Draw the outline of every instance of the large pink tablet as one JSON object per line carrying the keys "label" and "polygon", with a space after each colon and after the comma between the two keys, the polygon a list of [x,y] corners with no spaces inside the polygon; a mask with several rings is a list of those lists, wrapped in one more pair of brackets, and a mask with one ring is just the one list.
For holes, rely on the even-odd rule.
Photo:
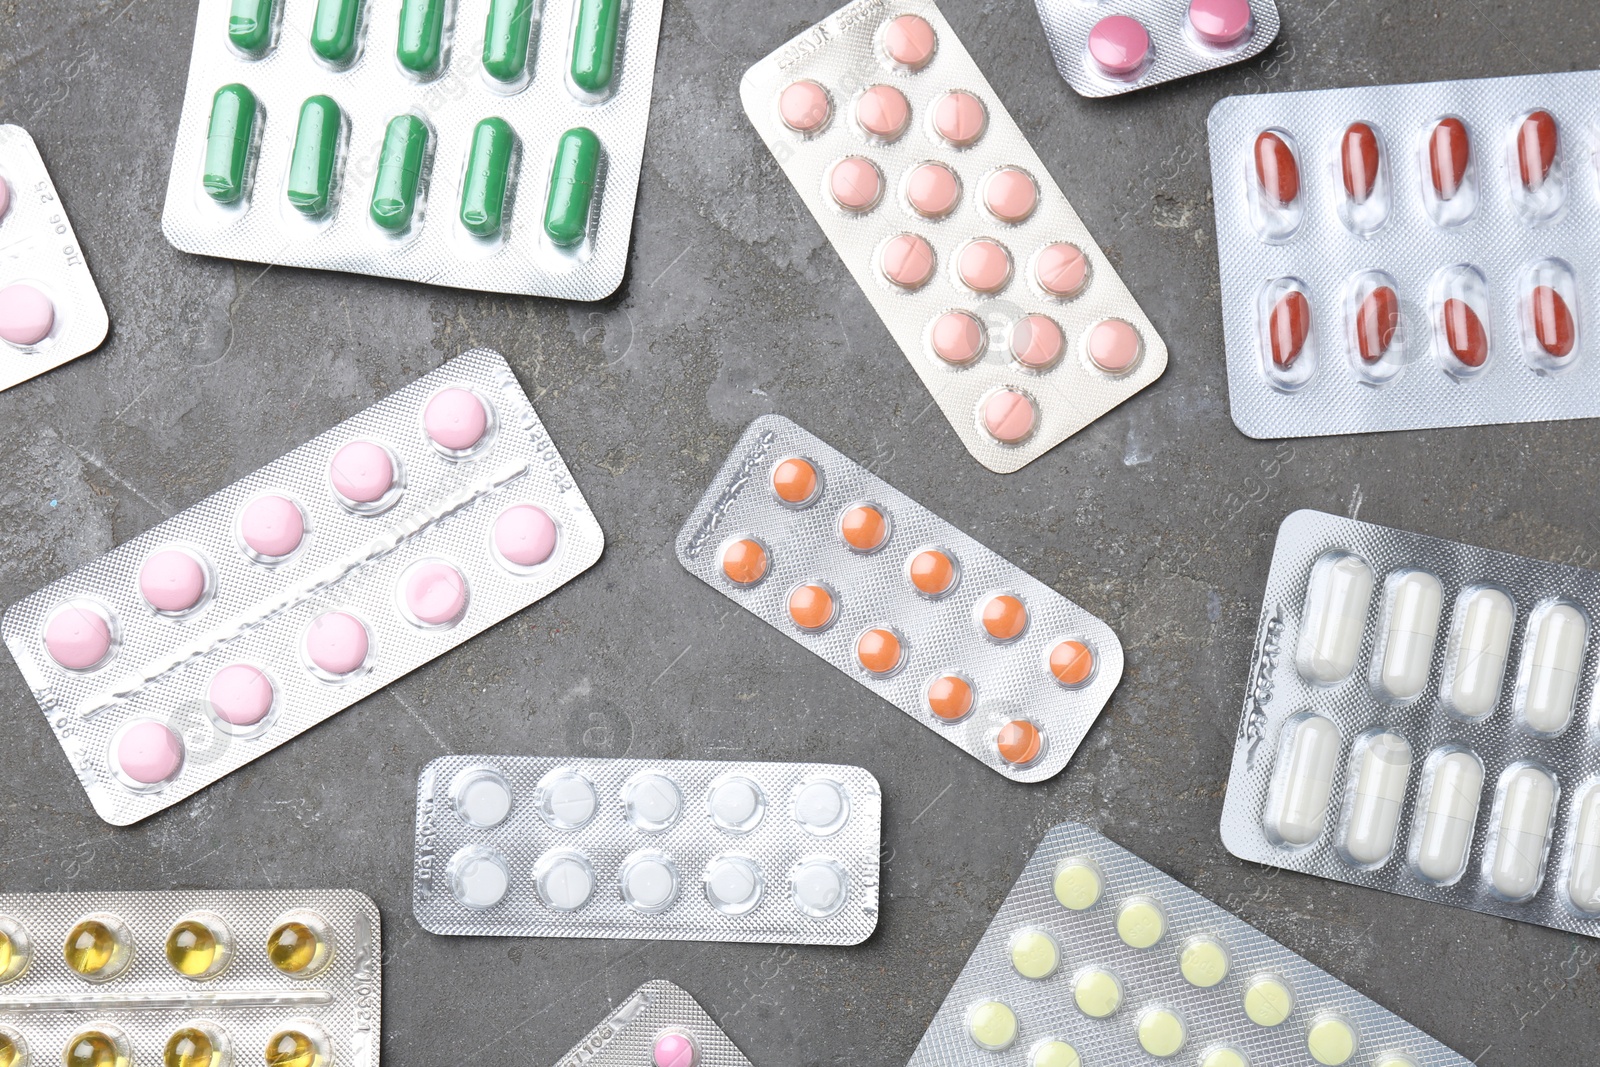
{"label": "large pink tablet", "polygon": [[347,501],[356,504],[370,504],[381,500],[394,485],[394,468],[393,461],[387,449],[371,441],[352,441],[340,448],[331,459],[329,472],[335,491]]}
{"label": "large pink tablet", "polygon": [[962,283],[975,291],[983,293],[992,293],[1004,288],[1010,279],[1012,266],[1009,252],[997,242],[990,239],[980,238],[968,242],[958,254],[957,271]]}
{"label": "large pink tablet", "polygon": [[26,346],[37,344],[48,336],[54,324],[54,307],[50,298],[32,285],[17,283],[0,290],[0,338],[15,345]]}
{"label": "large pink tablet", "polygon": [[255,498],[242,510],[240,518],[240,535],[251,552],[266,559],[278,559],[289,555],[299,547],[304,537],[304,515],[294,502],[282,496],[269,495]]}
{"label": "large pink tablet", "polygon": [[493,527],[494,545],[500,556],[515,566],[532,567],[543,563],[551,557],[557,541],[557,529],[549,514],[543,509],[534,505],[522,504],[509,508],[498,516]]}
{"label": "large pink tablet", "polygon": [[909,174],[906,180],[906,197],[914,211],[926,218],[939,218],[946,216],[957,207],[960,197],[960,184],[954,172],[946,165],[936,162],[918,164]]}
{"label": "large pink tablet", "polygon": [[1032,369],[1044,369],[1054,364],[1061,356],[1065,348],[1065,338],[1060,326],[1053,320],[1043,315],[1031,314],[1017,321],[1011,328],[1008,340],[1011,353],[1019,363]]}
{"label": "large pink tablet", "polygon": [[1111,77],[1124,78],[1137,72],[1144,64],[1150,53],[1150,39],[1147,31],[1137,20],[1125,15],[1113,15],[1099,21],[1090,31],[1088,45],[1090,57],[1100,70]]}
{"label": "large pink tablet", "polygon": [[407,610],[421,623],[432,626],[443,625],[457,620],[464,611],[467,600],[467,587],[463,575],[454,567],[442,562],[427,562],[412,568],[407,574],[404,591]]}
{"label": "large pink tablet", "polygon": [[53,614],[47,622],[44,633],[44,641],[47,652],[60,666],[72,670],[87,670],[100,664],[109,654],[112,642],[112,635],[109,623],[101,614],[87,607],[69,605]]}
{"label": "large pink tablet", "polygon": [[274,699],[274,688],[269,678],[260,669],[247,664],[233,664],[222,669],[213,677],[208,690],[208,702],[217,717],[233,726],[250,726],[261,722],[271,710]]}
{"label": "large pink tablet", "polygon": [[1087,278],[1088,263],[1084,255],[1076,246],[1066,243],[1054,243],[1045,247],[1039,254],[1035,263],[1035,276],[1039,286],[1051,295],[1064,299],[1076,296],[1081,290]]}
{"label": "large pink tablet", "polygon": [[1020,223],[1033,214],[1038,202],[1038,189],[1032,178],[1025,172],[1015,167],[1003,167],[990,175],[984,184],[983,195],[985,206],[996,218],[1009,223]]}
{"label": "large pink tablet", "polygon": [[955,365],[964,365],[978,358],[984,350],[986,339],[984,327],[973,315],[963,311],[952,311],[944,314],[934,321],[930,333],[930,344],[934,352],[940,359]]}
{"label": "large pink tablet", "polygon": [[125,776],[142,785],[159,785],[174,778],[183,764],[184,753],[181,738],[166,725],[152,720],[145,720],[134,723],[122,731],[116,743],[115,762]]}
{"label": "large pink tablet", "polygon": [[855,109],[856,121],[869,136],[885,142],[895,141],[904,133],[910,119],[910,106],[904,94],[894,87],[885,85],[874,85],[865,90],[856,102]]}
{"label": "large pink tablet", "polygon": [[933,121],[935,130],[941,138],[956,147],[967,147],[977,142],[986,130],[987,116],[983,105],[973,94],[956,89],[944,95],[934,106]]}
{"label": "large pink tablet", "polygon": [[779,112],[781,120],[791,129],[801,134],[811,134],[825,126],[831,116],[831,102],[825,89],[814,81],[804,79],[792,83],[784,89],[779,98]]}
{"label": "large pink tablet", "polygon": [[926,284],[934,272],[935,260],[932,248],[924,238],[913,234],[899,234],[884,245],[880,258],[880,263],[885,277],[894,285],[909,290],[915,290]]}
{"label": "large pink tablet", "polygon": [[1102,370],[1112,374],[1124,373],[1138,362],[1142,354],[1142,341],[1137,331],[1127,322],[1116,319],[1107,319],[1094,326],[1089,333],[1086,349],[1090,361]]}
{"label": "large pink tablet", "polygon": [[883,29],[882,44],[884,53],[897,68],[915,72],[923,68],[932,60],[936,45],[935,31],[925,19],[915,15],[902,15],[890,21]]}
{"label": "large pink tablet", "polygon": [[876,166],[862,157],[852,156],[840,160],[831,170],[828,180],[830,194],[840,207],[850,212],[866,212],[876,205],[881,195],[882,187],[882,177]]}
{"label": "large pink tablet", "polygon": [[1188,10],[1189,25],[1200,40],[1211,47],[1220,48],[1231,47],[1250,34],[1252,27],[1252,14],[1248,0],[1191,0]]}
{"label": "large pink tablet", "polygon": [[8,211],[11,197],[10,188],[3,176],[0,176],[0,221],[3,221]]}
{"label": "large pink tablet", "polygon": [[305,640],[305,651],[313,664],[327,674],[339,676],[347,675],[359,669],[366,661],[369,649],[369,636],[365,627],[355,616],[342,612],[326,612],[314,620],[308,629]]}
{"label": "large pink tablet", "polygon": [[983,403],[982,416],[984,427],[991,436],[1004,443],[1015,443],[1026,439],[1034,430],[1038,418],[1034,402],[1022,393],[1011,390],[1000,390],[990,395]]}
{"label": "large pink tablet", "polygon": [[204,595],[206,584],[206,571],[199,561],[188,552],[177,549],[169,549],[152,554],[141,567],[139,578],[140,591],[146,601],[159,612],[180,613],[194,608]]}
{"label": "large pink tablet", "polygon": [[474,448],[482,440],[488,426],[488,414],[481,400],[469,390],[458,388],[446,388],[435,394],[424,407],[423,418],[424,431],[437,446],[452,452],[463,452]]}

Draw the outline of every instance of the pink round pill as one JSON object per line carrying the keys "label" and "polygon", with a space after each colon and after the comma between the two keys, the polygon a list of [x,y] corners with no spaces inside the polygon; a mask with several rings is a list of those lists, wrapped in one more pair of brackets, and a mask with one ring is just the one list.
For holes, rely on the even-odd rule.
{"label": "pink round pill", "polygon": [[874,207],[880,198],[882,189],[882,177],[876,166],[864,158],[852,156],[839,160],[831,170],[828,181],[830,193],[839,206],[850,212],[865,212]]}
{"label": "pink round pill", "polygon": [[991,293],[1003,289],[1010,279],[1012,266],[1009,252],[995,240],[980,238],[968,242],[958,255],[957,270],[961,281],[976,292]]}
{"label": "pink round pill", "polygon": [[275,692],[271,681],[259,668],[246,664],[233,664],[222,669],[213,677],[208,690],[208,702],[217,717],[233,726],[250,726],[261,722],[272,708]]}
{"label": "pink round pill", "polygon": [[455,567],[441,562],[427,562],[412,568],[407,575],[404,592],[407,609],[417,620],[426,625],[443,625],[457,619],[465,609],[467,598],[467,588],[464,577]]}
{"label": "pink round pill", "polygon": [[811,134],[821,129],[831,117],[832,106],[826,90],[814,81],[804,79],[792,83],[781,92],[778,103],[780,118],[790,129],[802,134]]}
{"label": "pink round pill", "polygon": [[856,121],[869,136],[885,142],[895,141],[904,133],[910,119],[910,106],[904,94],[897,89],[886,85],[876,85],[867,88],[856,101],[855,110]]}
{"label": "pink round pill", "polygon": [[1250,34],[1252,27],[1252,14],[1248,0],[1190,0],[1188,11],[1188,22],[1197,37],[1206,44],[1216,48],[1231,47]]}
{"label": "pink round pill", "polygon": [[935,265],[934,253],[928,242],[922,237],[912,234],[899,234],[886,243],[880,255],[880,264],[885,277],[894,285],[909,290],[915,290],[926,284],[933,274]]}
{"label": "pink round pill", "polygon": [[933,323],[930,333],[930,344],[935,354],[946,362],[957,365],[964,365],[976,359],[983,353],[986,341],[986,335],[983,325],[971,314],[961,311],[951,311],[940,316]]}
{"label": "pink round pill", "polygon": [[1087,353],[1091,362],[1100,369],[1112,374],[1122,374],[1136,364],[1142,355],[1142,341],[1137,331],[1127,322],[1116,319],[1107,319],[1094,326],[1088,336]]}
{"label": "pink round pill", "polygon": [[917,165],[909,174],[906,180],[906,197],[914,211],[927,218],[943,218],[957,207],[960,197],[960,184],[954,172],[946,165],[934,161]]}
{"label": "pink round pill", "polygon": [[1127,77],[1140,69],[1150,53],[1150,41],[1148,33],[1140,22],[1126,15],[1113,15],[1099,21],[1090,31],[1088,45],[1090,55],[1097,67],[1107,75],[1118,78]]}
{"label": "pink round pill", "polygon": [[87,670],[100,664],[109,654],[112,642],[112,635],[109,623],[99,612],[84,606],[70,605],[54,613],[47,622],[44,633],[44,641],[47,652],[60,666],[72,670]]}
{"label": "pink round pill", "polygon": [[200,602],[206,587],[206,571],[199,561],[189,553],[178,549],[169,549],[152,554],[141,567],[139,578],[140,591],[146,601],[158,611],[169,613],[185,612],[193,608]]}
{"label": "pink round pill", "polygon": [[327,674],[339,676],[347,675],[359,669],[366,661],[369,649],[369,634],[361,621],[349,614],[335,611],[325,613],[316,618],[308,629],[305,640],[305,650],[312,663]]}
{"label": "pink round pill", "polygon": [[352,441],[340,448],[332,458],[329,469],[331,481],[336,492],[347,501],[357,504],[370,504],[381,500],[394,485],[394,468],[393,461],[387,449],[371,441]]}
{"label": "pink round pill", "polygon": [[117,765],[125,776],[142,785],[158,785],[172,779],[181,767],[184,756],[182,741],[175,732],[164,724],[151,720],[145,720],[134,723],[122,731],[116,743],[115,759]]}
{"label": "pink round pill", "polygon": [[469,390],[458,388],[446,388],[435,394],[424,407],[423,418],[424,430],[432,441],[441,448],[454,452],[464,452],[477,446],[484,436],[488,423],[488,414],[481,400]]}
{"label": "pink round pill", "polygon": [[1032,178],[1025,172],[1015,167],[1003,167],[990,175],[984,184],[984,203],[990,213],[1000,220],[1011,223],[1020,223],[1033,214],[1038,202],[1038,189]]}
{"label": "pink round pill", "polygon": [[240,516],[240,535],[249,549],[258,556],[270,559],[282,558],[295,551],[300,545],[304,536],[304,515],[293,501],[281,496],[270,495],[257,498],[246,505]]}
{"label": "pink round pill", "polygon": [[534,505],[522,504],[507,509],[498,516],[494,523],[493,536],[496,551],[507,561],[517,566],[532,567],[544,563],[553,553],[557,538],[557,529],[549,514],[543,509]]}
{"label": "pink round pill", "polygon": [[1065,348],[1065,337],[1060,327],[1054,320],[1042,315],[1030,314],[1017,321],[1011,328],[1008,341],[1010,350],[1017,362],[1032,369],[1041,369],[1051,366],[1059,359]]}
{"label": "pink round pill", "polygon": [[1028,396],[1014,390],[1002,389],[992,394],[983,402],[982,415],[984,426],[988,433],[999,441],[1009,444],[1024,440],[1033,432],[1037,418],[1036,406]]}
{"label": "pink round pill", "polygon": [[698,1060],[697,1051],[692,1041],[682,1034],[669,1033],[658,1037],[654,1043],[652,1054],[654,1067],[694,1067]]}
{"label": "pink round pill", "polygon": [[3,176],[0,176],[0,221],[3,221],[8,211],[11,197],[10,188]]}
{"label": "pink round pill", "polygon": [[50,298],[32,285],[17,283],[0,290],[0,338],[15,345],[26,346],[37,344],[48,336],[54,324],[54,307]]}
{"label": "pink round pill", "polygon": [[941,138],[956,147],[968,147],[981,138],[986,128],[987,116],[983,104],[974,96],[968,92],[957,90],[945,94],[934,107],[933,121],[935,130]]}
{"label": "pink round pill", "polygon": [[932,59],[936,45],[936,37],[932,26],[924,19],[915,15],[902,15],[890,21],[883,30],[882,45],[885,54],[896,67],[913,72],[923,69]]}
{"label": "pink round pill", "polygon": [[1079,248],[1067,243],[1054,243],[1045,247],[1038,256],[1035,265],[1035,277],[1040,287],[1049,294],[1064,299],[1078,295],[1085,283],[1088,272],[1088,262]]}

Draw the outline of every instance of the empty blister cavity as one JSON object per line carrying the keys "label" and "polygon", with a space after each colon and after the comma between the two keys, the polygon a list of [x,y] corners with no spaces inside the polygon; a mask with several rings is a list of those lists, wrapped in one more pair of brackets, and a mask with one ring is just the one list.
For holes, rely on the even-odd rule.
{"label": "empty blister cavity", "polygon": [[1585,916],[1600,915],[1600,780],[1591,779],[1576,792],[1568,822],[1570,829],[1566,849],[1565,894],[1570,905]]}
{"label": "empty blister cavity", "polygon": [[1250,219],[1264,242],[1276,244],[1289,240],[1299,228],[1304,216],[1298,147],[1292,135],[1280,128],[1261,131],[1255,138],[1245,170],[1245,178]]}
{"label": "empty blister cavity", "polygon": [[1269,839],[1283,848],[1302,848],[1317,842],[1326,827],[1335,774],[1342,743],[1337,726],[1324,716],[1306,711],[1286,722],[1279,738],[1275,763],[1264,811],[1264,828]]}
{"label": "empty blister cavity", "polygon": [[1336,187],[1343,193],[1336,202],[1340,221],[1357,236],[1370,236],[1385,224],[1391,209],[1393,194],[1387,147],[1381,129],[1368,121],[1356,121],[1344,128],[1330,157],[1334,159]]}
{"label": "empty blister cavity", "polygon": [[1523,642],[1523,661],[1514,706],[1517,720],[1529,732],[1543,736],[1555,736],[1565,731],[1571,720],[1585,660],[1588,632],[1588,617],[1573,603],[1553,600],[1536,608],[1529,618]]}
{"label": "empty blister cavity", "polygon": [[1420,136],[1418,173],[1424,207],[1432,221],[1440,227],[1456,227],[1471,218],[1477,207],[1478,187],[1472,135],[1462,118],[1446,115],[1429,122]]}
{"label": "empty blister cavity", "polygon": [[1465,871],[1481,797],[1484,773],[1481,760],[1470,750],[1447,745],[1430,753],[1424,764],[1413,828],[1409,840],[1409,864],[1420,877],[1434,884],[1447,885],[1455,883]]}
{"label": "empty blister cavity", "polygon": [[1412,751],[1408,740],[1393,731],[1383,730],[1368,733],[1358,738],[1353,746],[1345,775],[1346,794],[1339,826],[1339,848],[1346,858],[1358,866],[1373,866],[1386,862],[1395,847],[1411,766]]}
{"label": "empty blister cavity", "polygon": [[1381,694],[1397,702],[1411,701],[1421,694],[1429,678],[1442,613],[1443,595],[1440,580],[1430,572],[1405,568],[1390,574],[1385,582],[1382,622],[1378,647],[1374,651],[1374,686]]}
{"label": "empty blister cavity", "polygon": [[1484,867],[1491,889],[1505,900],[1515,902],[1529,899],[1537,892],[1542,881],[1555,818],[1558,789],[1554,776],[1544,767],[1530,763],[1512,764],[1502,775],[1496,793],[1485,852]]}
{"label": "empty blister cavity", "polygon": [[1435,359],[1441,368],[1458,379],[1469,379],[1483,372],[1492,353],[1491,314],[1487,285],[1481,272],[1473,265],[1460,264],[1440,269],[1434,276],[1429,287],[1429,311]]}
{"label": "empty blister cavity", "polygon": [[1401,303],[1397,281],[1384,271],[1364,271],[1347,280],[1343,300],[1345,319],[1345,347],[1349,366],[1361,380],[1377,385],[1391,381],[1408,361]]}
{"label": "empty blister cavity", "polygon": [[1297,390],[1308,384],[1317,372],[1318,356],[1310,293],[1304,282],[1294,277],[1279,277],[1261,285],[1256,298],[1256,325],[1262,374],[1274,389],[1286,392]]}
{"label": "empty blister cavity", "polygon": [[1323,554],[1313,565],[1307,583],[1294,662],[1301,677],[1315,685],[1332,686],[1344,681],[1353,671],[1360,652],[1375,579],[1371,566],[1358,556],[1343,551]]}
{"label": "empty blister cavity", "polygon": [[1526,113],[1517,120],[1507,139],[1506,164],[1512,201],[1524,219],[1532,223],[1545,222],[1558,214],[1564,205],[1566,190],[1565,176],[1561,161],[1559,123],[1549,111],[1536,109]]}
{"label": "empty blister cavity", "polygon": [[1515,603],[1505,591],[1492,586],[1473,586],[1463,590],[1457,599],[1440,688],[1440,704],[1452,716],[1477,722],[1493,713],[1499,701],[1516,619]]}
{"label": "empty blister cavity", "polygon": [[1547,259],[1534,264],[1524,271],[1518,286],[1518,307],[1522,349],[1525,361],[1535,369],[1546,373],[1566,370],[1578,362],[1581,339],[1579,329],[1580,316],[1578,287],[1570,266],[1561,260]]}

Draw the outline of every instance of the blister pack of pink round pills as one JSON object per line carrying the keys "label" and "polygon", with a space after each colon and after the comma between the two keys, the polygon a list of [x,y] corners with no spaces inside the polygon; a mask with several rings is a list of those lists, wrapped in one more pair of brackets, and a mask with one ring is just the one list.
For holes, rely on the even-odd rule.
{"label": "blister pack of pink round pills", "polygon": [[294,451],[7,609],[0,630],[101,819],[123,826],[164,809],[551,592],[596,562],[603,534],[504,357],[481,348],[462,355]]}
{"label": "blister pack of pink round pills", "polygon": [[640,987],[599,1025],[555,1063],[557,1067],[752,1067],[751,1063],[689,994],[666,980],[653,980]]}

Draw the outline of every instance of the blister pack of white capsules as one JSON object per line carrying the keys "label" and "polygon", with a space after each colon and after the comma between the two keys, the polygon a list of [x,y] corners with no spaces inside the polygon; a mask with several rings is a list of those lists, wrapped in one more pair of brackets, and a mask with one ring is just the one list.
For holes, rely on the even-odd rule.
{"label": "blister pack of white capsules", "polygon": [[789,421],[769,414],[749,426],[678,534],[676,552],[685,569],[1003,776],[1026,783],[1049,779],[1065,766],[1105,705],[1123,673],[1123,647],[1108,625]]}
{"label": "blister pack of white capsules", "polygon": [[456,755],[429,762],[419,778],[412,908],[420,926],[435,933],[457,935],[622,938],[844,945],[863,942],[878,923],[882,796],[876,778],[862,768],[827,764]]}
{"label": "blister pack of white capsules", "polygon": [[24,128],[0,124],[0,391],[11,387],[100,347],[108,330],[108,315],[65,211],[35,143]]}
{"label": "blister pack of white capsules", "polygon": [[1038,10],[1058,72],[1079,95],[1092,98],[1118,95],[1246,60],[1263,52],[1279,34],[1279,14],[1274,0],[1111,0],[1107,2],[1076,0],[1037,0]]}
{"label": "blister pack of white capsules", "polygon": [[1254,438],[1280,438],[1600,416],[1600,362],[1593,354],[1600,257],[1600,174],[1594,166],[1592,126],[1600,72],[1588,72],[1230,97],[1213,107],[1209,123],[1231,412],[1237,427]]}
{"label": "blister pack of white capsules", "polygon": [[856,0],[752,67],[741,82],[741,97],[750,119],[969,450],[987,468],[1004,473],[1020,469],[1156,380],[1166,367],[1167,348],[936,6],[928,0]]}
{"label": "blister pack of white capsules", "polygon": [[477,290],[584,300],[604,299],[618,287],[625,271],[650,105],[663,0],[200,0],[190,69],[163,214],[163,231],[182,251],[259,262],[346,271]]}
{"label": "blister pack of white capsules", "polygon": [[1280,1067],[1303,1064],[1327,1067],[1468,1067],[1469,1061],[1157,868],[1086,827],[1069,821],[1048,832],[972,954],[913,1056],[908,1067],[1128,1067],[1164,1062],[1197,1067]]}
{"label": "blister pack of white capsules", "polygon": [[666,980],[654,980],[640,987],[585,1039],[568,1052],[554,1067],[751,1067],[750,1062],[688,993]]}
{"label": "blister pack of white capsules", "polygon": [[378,1067],[381,1044],[381,941],[379,912],[371,900],[358,892],[329,890],[213,891],[180,890],[156,892],[0,894],[0,1062],[15,1067],[126,1067],[158,1063],[173,1067],[215,1067],[264,1063],[269,1067]]}
{"label": "blister pack of white capsules", "polygon": [[1600,936],[1600,729],[1592,621],[1600,615],[1600,574],[1310,511],[1291,513],[1280,529],[1266,590],[1222,820],[1222,838],[1230,851],[1244,859],[1592,936]]}
{"label": "blister pack of white capsules", "polygon": [[186,797],[532,603],[588,568],[600,555],[603,534],[510,368],[498,353],[481,349],[460,356],[286,455],[10,607],[0,625],[7,645],[101,819],[120,825],[133,823]]}

